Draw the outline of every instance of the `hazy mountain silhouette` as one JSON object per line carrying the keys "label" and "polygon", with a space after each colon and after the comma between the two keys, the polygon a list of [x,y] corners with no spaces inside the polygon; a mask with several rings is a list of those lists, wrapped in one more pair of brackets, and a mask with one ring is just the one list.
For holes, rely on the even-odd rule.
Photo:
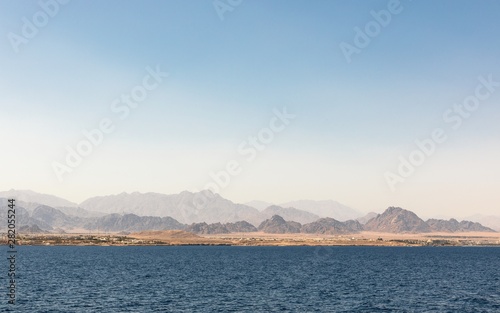
{"label": "hazy mountain silhouette", "polygon": [[12,190],[0,192],[0,198],[14,198],[17,202],[21,201],[27,203],[33,203],[37,206],[41,204],[53,207],[77,207],[77,204],[62,198],[57,197],[52,195],[38,193],[30,190],[18,190],[10,189]]}
{"label": "hazy mountain silhouette", "polygon": [[242,204],[236,204],[220,196],[209,191],[194,193],[186,191],[177,194],[169,195],[157,193],[123,193],[116,195],[102,196],[90,198],[80,204],[81,207],[88,210],[109,213],[131,213],[142,216],[157,216],[164,217],[169,216],[181,222],[186,224],[206,222],[207,223],[215,223],[220,222],[224,223],[245,220],[253,224],[259,224],[263,219],[260,212],[256,209]]}
{"label": "hazy mountain silhouette", "polygon": [[357,221],[364,225],[365,224],[370,220],[378,215],[378,214],[374,212],[370,212],[364,216],[360,217],[356,219]]}
{"label": "hazy mountain silhouette", "polygon": [[479,223],[470,221],[463,221],[459,222],[455,219],[446,220],[436,219],[430,219],[425,222],[431,227],[431,231],[438,232],[493,232],[494,230],[490,228],[484,226]]}
{"label": "hazy mountain silhouette", "polygon": [[261,212],[267,219],[271,218],[274,215],[278,215],[282,217],[286,220],[296,221],[302,224],[312,222],[317,220],[321,217],[312,213],[294,208],[289,207],[289,208],[280,207],[280,206],[273,205],[268,207]]}
{"label": "hazy mountain silhouette", "polygon": [[466,219],[475,222],[477,222],[485,226],[500,232],[500,216],[494,216],[490,215],[488,216],[486,215],[477,214],[470,216],[466,217]]}
{"label": "hazy mountain silhouette", "polygon": [[[252,232],[258,229],[254,225],[259,225],[258,230],[269,233],[292,233],[345,234],[366,231],[398,233],[453,232],[495,231],[476,222],[466,221],[431,219],[424,221],[413,212],[396,207],[390,207],[384,212],[375,216],[362,224],[366,220],[375,213],[369,214],[356,220],[348,220],[343,222],[333,218],[320,218],[316,215],[293,207],[270,206],[261,212],[246,205],[236,204],[216,194],[208,194],[209,200],[201,204],[197,199],[201,193],[191,193],[186,191],[176,195],[168,195],[153,193],[134,193],[90,198],[82,203],[87,209],[75,206],[71,207],[65,206],[57,208],[31,201],[46,201],[57,204],[71,204],[71,202],[54,196],[38,194],[32,191],[9,191],[0,193],[12,197],[16,195],[30,202],[16,201],[16,226],[26,230],[56,232],[78,230],[112,232],[154,230],[173,230],[188,229],[196,233],[205,234],[239,232]],[[6,212],[8,204],[7,198],[0,198],[0,209]],[[6,230],[6,213],[0,217],[0,230]],[[158,212],[162,215],[146,215],[149,212]],[[30,209],[23,207],[27,203]],[[142,214],[130,213],[132,211]]]}
{"label": "hazy mountain silhouette", "polygon": [[227,233],[250,232],[256,232],[257,228],[249,223],[245,221],[238,221],[240,222],[222,224],[220,223],[206,224],[208,223],[194,223],[185,228],[185,231],[191,232],[197,234],[223,234]]}
{"label": "hazy mountain silhouette", "polygon": [[301,200],[297,201],[293,201],[280,204],[281,207],[291,207],[305,211],[315,214],[320,217],[328,217],[333,218],[340,221],[344,221],[361,217],[363,213],[359,211],[342,204],[336,201],[330,200],[319,201],[309,200]]}
{"label": "hazy mountain silhouette", "polygon": [[346,234],[357,233],[363,230],[363,226],[357,221],[351,220],[345,222],[341,222],[336,220],[332,218],[323,218],[311,223],[303,225],[301,229],[302,233],[323,234],[328,234],[332,235],[341,234]]}

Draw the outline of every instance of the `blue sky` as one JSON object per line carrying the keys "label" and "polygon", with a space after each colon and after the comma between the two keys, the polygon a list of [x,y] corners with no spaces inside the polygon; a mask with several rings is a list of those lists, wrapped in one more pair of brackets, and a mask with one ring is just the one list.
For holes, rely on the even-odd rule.
{"label": "blue sky", "polygon": [[[30,189],[62,196],[78,202],[90,196],[131,191],[174,193],[184,190],[202,189],[212,179],[208,173],[220,171],[230,159],[237,159],[242,169],[220,193],[238,203],[256,199],[277,202],[299,199],[334,199],[365,211],[379,211],[390,205],[399,205],[423,214],[462,215],[499,213],[498,179],[500,91],[492,93],[456,131],[443,121],[443,112],[473,93],[481,76],[500,80],[500,43],[494,35],[500,26],[498,1],[400,1],[401,13],[392,15],[390,23],[348,63],[339,46],[343,42],[353,44],[355,26],[363,29],[373,18],[371,11],[387,10],[389,1],[244,1],[220,19],[212,1],[72,1],[59,7],[58,13],[16,52],[8,38],[11,32],[22,36],[23,16],[30,20],[42,9],[38,1],[12,1],[0,0],[0,110],[0,138],[9,151],[0,157],[3,176],[0,189]],[[54,173],[52,162],[64,163],[66,145],[75,146],[82,138],[82,130],[95,128],[103,117],[114,120],[115,130],[60,183]],[[414,140],[426,138],[438,127],[445,129],[449,138],[392,192],[383,174],[397,171],[400,156],[407,157],[415,148]],[[111,102],[141,82],[148,67],[158,66],[170,75],[125,119],[121,121],[110,109]],[[297,116],[251,163],[237,152],[239,144],[268,125],[275,108],[284,108]]]}

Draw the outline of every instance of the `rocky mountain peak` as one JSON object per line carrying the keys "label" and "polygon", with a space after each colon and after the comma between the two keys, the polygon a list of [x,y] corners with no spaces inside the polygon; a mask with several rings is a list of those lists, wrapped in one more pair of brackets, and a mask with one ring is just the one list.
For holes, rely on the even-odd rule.
{"label": "rocky mountain peak", "polygon": [[370,231],[374,231],[394,233],[421,233],[430,232],[431,228],[413,212],[397,207],[390,207],[382,213],[368,221],[364,226],[364,229]]}

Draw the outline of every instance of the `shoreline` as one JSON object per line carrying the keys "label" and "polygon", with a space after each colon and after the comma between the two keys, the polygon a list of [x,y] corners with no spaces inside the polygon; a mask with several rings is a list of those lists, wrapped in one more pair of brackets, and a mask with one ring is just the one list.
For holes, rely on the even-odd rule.
{"label": "shoreline", "polygon": [[[125,235],[119,234],[91,234],[77,233],[55,234],[19,234],[17,241],[17,246],[382,246],[386,247],[411,246],[463,246],[500,247],[500,233],[471,232],[467,233],[433,233],[403,234],[364,232],[353,234],[338,235],[308,234],[299,233],[295,234],[272,234],[259,232],[199,235],[177,230],[179,231],[144,231]],[[2,244],[7,245],[6,237],[2,237]]]}

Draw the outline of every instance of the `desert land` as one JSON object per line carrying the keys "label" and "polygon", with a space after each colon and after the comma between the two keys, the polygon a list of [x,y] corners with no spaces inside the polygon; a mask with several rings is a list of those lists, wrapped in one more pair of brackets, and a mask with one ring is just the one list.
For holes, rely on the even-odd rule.
{"label": "desert land", "polygon": [[[500,246],[500,233],[482,232],[451,233],[439,233],[401,234],[374,232],[363,232],[354,234],[342,235],[307,234],[273,234],[258,232],[200,235],[178,230],[168,230],[166,231],[143,231],[124,235],[116,233],[110,234],[69,233],[65,234],[19,234],[17,241],[17,245],[66,245],[89,246],[93,245],[102,246],[138,246],[150,246],[209,245],[248,246],[496,246]],[[5,233],[2,237],[2,243],[6,244]]]}

